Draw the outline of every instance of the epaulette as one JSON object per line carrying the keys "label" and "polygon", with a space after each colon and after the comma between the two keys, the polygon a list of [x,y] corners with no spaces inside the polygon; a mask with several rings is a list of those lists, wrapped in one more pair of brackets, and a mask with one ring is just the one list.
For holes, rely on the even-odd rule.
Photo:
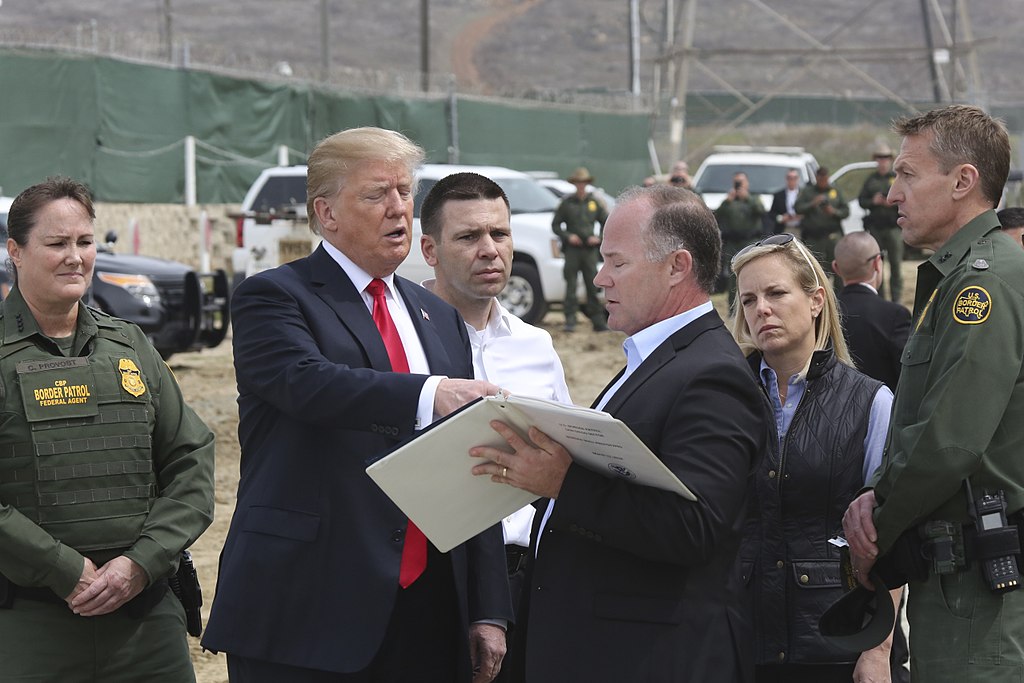
{"label": "epaulette", "polygon": [[980,271],[989,269],[993,261],[994,252],[992,240],[988,236],[983,236],[974,243],[972,245],[969,259],[971,268]]}

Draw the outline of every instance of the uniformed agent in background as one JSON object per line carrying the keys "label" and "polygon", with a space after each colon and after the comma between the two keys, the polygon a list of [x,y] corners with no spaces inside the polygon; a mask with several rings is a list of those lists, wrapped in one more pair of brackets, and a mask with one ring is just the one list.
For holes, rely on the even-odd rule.
{"label": "uniformed agent in background", "polygon": [[603,203],[587,191],[587,186],[594,179],[586,168],[580,166],[567,180],[576,187],[576,192],[564,198],[556,210],[552,222],[553,231],[561,240],[564,257],[564,275],[566,283],[566,293],[564,302],[565,322],[565,331],[570,332],[575,330],[577,311],[579,307],[577,292],[579,275],[582,274],[587,296],[584,312],[591,321],[595,332],[607,331],[606,317],[593,280],[596,275],[601,237],[608,213]]}
{"label": "uniformed agent in background", "polygon": [[731,258],[744,247],[762,234],[764,209],[759,196],[750,194],[748,175],[742,172],[736,172],[733,177],[733,186],[714,214],[718,224],[722,240],[722,258],[720,280],[727,281],[728,299],[731,307],[734,301],[736,292],[736,279],[730,267]]}
{"label": "uniformed agent in background", "polygon": [[799,194],[794,207],[796,213],[801,215],[801,237],[804,244],[814,253],[826,274],[830,272],[836,242],[843,235],[841,221],[849,216],[849,207],[841,191],[829,182],[829,169],[820,166],[816,172],[815,180],[804,187]]}
{"label": "uniformed agent in background", "polygon": [[[873,159],[877,165],[876,171],[866,178],[858,197],[858,202],[867,212],[863,219],[863,227],[877,240],[886,261],[890,263],[890,274],[888,286],[889,299],[897,303],[901,301],[903,286],[901,268],[903,257],[903,238],[897,222],[898,216],[897,208],[888,202],[887,196],[896,174],[892,171],[893,154],[888,145],[880,144],[874,152]],[[884,290],[880,288],[880,293],[884,294]]]}
{"label": "uniformed agent in background", "polygon": [[1024,251],[1001,231],[995,210],[1008,174],[1010,147],[1005,125],[973,106],[953,105],[894,123],[894,130],[904,137],[895,164],[896,178],[887,198],[898,207],[904,242],[935,252],[918,268],[913,330],[904,352],[883,465],[869,483],[874,488],[855,499],[844,516],[844,528],[861,583],[881,555],[893,560],[905,540],[923,538],[926,545],[916,556],[935,558],[925,580],[910,580],[908,605],[912,680],[951,683],[1020,681],[1024,675],[1024,591],[992,589],[983,572],[992,563],[978,553],[982,546],[969,502],[967,480],[976,502],[986,495],[1005,498],[1005,527],[997,515],[978,519],[985,529],[1006,528],[1014,543],[1004,540],[998,554],[1010,557],[1019,568],[1020,556],[1009,547],[1019,543],[1017,528],[1024,503]]}
{"label": "uniformed agent in background", "polygon": [[90,284],[96,255],[93,206],[87,187],[69,178],[51,178],[22,192],[10,206],[7,248],[17,277],[0,313],[0,581],[0,679],[7,681],[194,681],[182,604],[168,588],[167,578],[175,572],[181,553],[211,524],[213,513],[214,435],[185,403],[172,373],[138,327],[87,307],[81,300]]}

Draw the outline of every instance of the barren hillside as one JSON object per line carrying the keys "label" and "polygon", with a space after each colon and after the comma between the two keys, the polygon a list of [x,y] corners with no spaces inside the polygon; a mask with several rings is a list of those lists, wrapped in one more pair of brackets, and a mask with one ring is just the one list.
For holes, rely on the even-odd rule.
{"label": "barren hillside", "polygon": [[[697,2],[694,47],[703,50],[691,75],[692,90],[735,88],[746,91],[782,90],[787,93],[878,94],[873,81],[908,98],[930,98],[933,84],[924,55],[907,49],[926,45],[919,0],[718,0]],[[431,70],[442,84],[446,73],[455,73],[461,87],[500,94],[570,89],[624,91],[628,85],[628,3],[621,0],[431,0],[429,10]],[[189,60],[245,68],[273,68],[285,61],[296,76],[318,75],[321,56],[320,0],[251,0],[241,3],[224,0],[45,0],[6,0],[0,8],[0,42],[60,39],[85,46],[158,55],[168,18],[179,61],[187,42]],[[383,3],[372,0],[323,0],[328,11],[330,61],[334,70],[369,69],[404,73],[413,80],[419,67],[421,2],[411,0]],[[935,0],[927,4],[944,12],[945,26],[933,16],[929,24],[936,46],[946,46],[946,29],[956,49],[974,45],[983,91],[968,94],[992,103],[1024,102],[1018,43],[1024,24],[1019,2],[965,0],[967,22],[955,13],[953,0]],[[642,0],[639,30],[644,91],[650,90],[653,65],[663,39],[665,0]],[[861,75],[835,62],[796,52],[816,43],[840,50]],[[948,86],[963,93],[971,73],[968,65],[962,74],[948,66],[941,69]],[[756,52],[739,57],[713,52],[739,48]]]}

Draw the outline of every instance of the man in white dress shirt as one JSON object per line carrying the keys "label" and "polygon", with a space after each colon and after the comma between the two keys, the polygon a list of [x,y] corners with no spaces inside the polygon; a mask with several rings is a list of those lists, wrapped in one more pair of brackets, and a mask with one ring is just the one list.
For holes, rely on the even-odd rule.
{"label": "man in white dress shirt", "polygon": [[[504,288],[510,276],[513,254],[513,238],[510,225],[510,207],[505,193],[494,181],[475,173],[456,173],[441,180],[431,188],[421,208],[421,247],[425,260],[435,270],[435,279],[424,282],[424,286],[456,308],[465,320],[472,348],[475,378],[499,385],[507,393],[572,404],[562,365],[547,331],[524,322],[504,308],[496,297]],[[535,508],[527,506],[503,520],[513,599],[518,600]]]}

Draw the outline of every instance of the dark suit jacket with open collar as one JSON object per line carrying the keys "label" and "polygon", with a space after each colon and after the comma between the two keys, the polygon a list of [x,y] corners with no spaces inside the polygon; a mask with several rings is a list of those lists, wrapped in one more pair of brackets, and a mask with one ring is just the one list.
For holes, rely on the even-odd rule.
{"label": "dark suit jacket with open collar", "polygon": [[901,369],[901,357],[910,332],[911,314],[906,307],[884,299],[863,285],[857,284],[844,287],[838,296],[843,318],[843,325],[847,342],[857,367],[861,372],[885,383],[894,393]]}
{"label": "dark suit jacket with open collar", "polygon": [[[232,303],[234,357],[239,392],[241,472],[236,509],[221,557],[217,589],[203,646],[245,657],[325,671],[350,672],[366,668],[382,642],[397,591],[405,516],[365,474],[366,465],[412,434],[418,398],[427,376],[392,372],[384,343],[359,292],[322,246],[310,256],[249,278],[237,288]],[[463,627],[480,618],[512,618],[501,529],[497,526],[450,552]],[[417,285],[396,276],[397,288],[406,303],[433,373],[471,379],[473,371],[466,326],[453,308]],[[454,636],[465,650],[465,680],[470,680],[466,630]]]}
{"label": "dark suit jacket with open collar", "polygon": [[[779,217],[786,215],[787,211],[786,198],[786,187],[774,193],[771,208],[765,217],[766,225],[766,235],[777,234],[789,230],[784,224],[779,221]],[[800,192],[798,187],[797,193]]]}
{"label": "dark suit jacket with open collar", "polygon": [[571,465],[542,538],[533,576],[526,637],[526,681],[533,683],[576,681],[619,683],[624,681],[721,682],[752,680],[753,657],[747,619],[736,605],[741,591],[737,552],[743,523],[748,476],[767,443],[769,417],[766,402],[751,375],[744,358],[716,312],[711,311],[690,323],[659,346],[609,400],[605,410],[626,423],[698,497],[696,503],[664,491],[640,486]]}

